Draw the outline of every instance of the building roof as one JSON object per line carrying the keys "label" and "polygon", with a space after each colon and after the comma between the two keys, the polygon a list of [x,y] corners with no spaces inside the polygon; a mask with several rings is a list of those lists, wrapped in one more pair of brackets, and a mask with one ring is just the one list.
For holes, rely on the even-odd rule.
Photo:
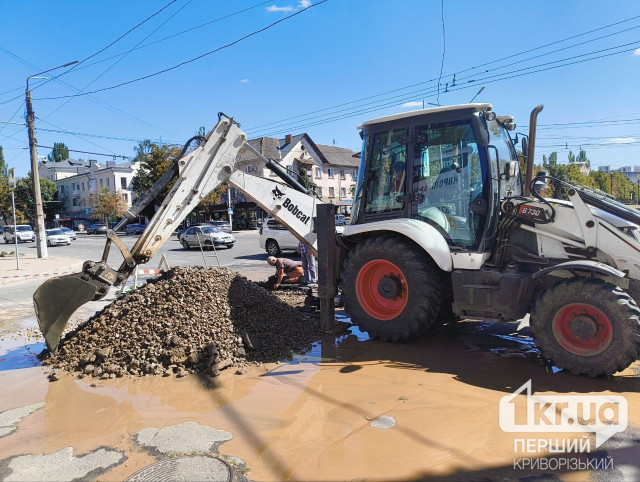
{"label": "building roof", "polygon": [[381,117],[367,121],[358,126],[359,130],[366,125],[385,122],[409,117],[440,113],[459,110],[472,110],[476,112],[484,110],[491,110],[493,105],[486,103],[473,103],[471,104],[464,104],[447,106],[443,106],[426,109],[422,109]]}
{"label": "building roof", "polygon": [[[71,170],[75,170],[79,167],[89,167],[92,161],[88,161],[71,159],[67,159],[59,162],[46,161],[42,161],[41,164],[46,167],[52,169]],[[103,165],[95,161],[93,161],[100,169]]]}
{"label": "building roof", "polygon": [[353,157],[356,153],[350,149],[327,145],[316,144],[317,148],[326,159],[329,165],[358,167],[360,163],[359,157]]}
{"label": "building roof", "polygon": [[[262,137],[255,139],[251,139],[247,141],[250,145],[268,159],[277,160],[281,160],[281,154],[279,148],[279,143],[278,139],[267,137]],[[251,150],[244,148],[238,155],[238,161],[246,161],[255,160],[256,156]]]}

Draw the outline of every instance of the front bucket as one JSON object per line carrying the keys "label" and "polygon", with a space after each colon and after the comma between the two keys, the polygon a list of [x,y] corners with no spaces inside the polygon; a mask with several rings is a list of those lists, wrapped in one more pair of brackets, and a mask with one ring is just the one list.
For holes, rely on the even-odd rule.
{"label": "front bucket", "polygon": [[77,273],[47,280],[37,289],[33,296],[35,311],[38,322],[45,339],[46,345],[51,353],[56,353],[63,332],[71,315],[83,304],[94,299],[97,287],[93,284],[81,279],[82,273]]}

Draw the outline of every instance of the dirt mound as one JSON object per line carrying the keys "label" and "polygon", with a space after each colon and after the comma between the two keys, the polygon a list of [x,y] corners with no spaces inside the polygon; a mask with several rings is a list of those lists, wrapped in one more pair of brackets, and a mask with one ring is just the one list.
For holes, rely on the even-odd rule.
{"label": "dirt mound", "polygon": [[114,302],[65,336],[56,355],[46,358],[43,363],[53,367],[103,378],[111,378],[123,376],[166,375],[202,372],[215,377],[227,366],[242,366],[249,362],[272,362],[310,349],[312,342],[318,339],[320,333],[317,321],[283,302],[267,290],[241,276],[223,268],[175,268],[149,283],[142,288]]}

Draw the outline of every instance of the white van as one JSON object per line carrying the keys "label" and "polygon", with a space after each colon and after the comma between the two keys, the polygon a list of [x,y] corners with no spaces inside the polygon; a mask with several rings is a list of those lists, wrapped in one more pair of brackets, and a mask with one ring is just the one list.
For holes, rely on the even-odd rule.
{"label": "white van", "polygon": [[[35,242],[35,233],[30,225],[16,225],[15,229],[17,233],[18,242]],[[5,227],[3,231],[3,235],[5,243],[15,243],[14,232],[14,226],[10,225]]]}
{"label": "white van", "polygon": [[[269,255],[279,257],[282,251],[290,250],[297,251],[299,243],[298,239],[282,224],[272,218],[266,218],[260,228],[260,235],[259,239],[260,247],[266,250]],[[344,230],[345,226],[336,226],[336,233],[341,234]]]}

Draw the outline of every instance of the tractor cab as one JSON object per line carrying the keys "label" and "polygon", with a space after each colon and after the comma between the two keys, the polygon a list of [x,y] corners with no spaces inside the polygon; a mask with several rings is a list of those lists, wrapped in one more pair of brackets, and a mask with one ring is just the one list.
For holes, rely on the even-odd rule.
{"label": "tractor cab", "polygon": [[396,218],[416,219],[429,224],[442,234],[452,250],[482,252],[488,250],[495,235],[500,198],[522,195],[522,181],[514,147],[508,131],[516,127],[511,116],[495,116],[491,104],[466,104],[419,110],[366,121],[361,127],[363,146],[352,224],[360,224]]}

